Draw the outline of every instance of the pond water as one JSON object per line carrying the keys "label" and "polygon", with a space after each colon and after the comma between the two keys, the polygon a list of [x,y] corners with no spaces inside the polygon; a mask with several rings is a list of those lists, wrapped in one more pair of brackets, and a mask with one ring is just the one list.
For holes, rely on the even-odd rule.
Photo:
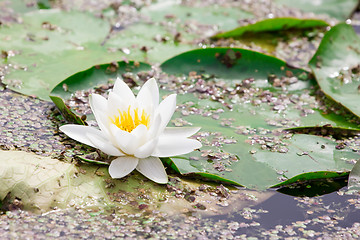
{"label": "pond water", "polygon": [[[17,210],[5,212],[0,218],[0,239],[50,239],[54,238],[69,239],[113,239],[117,238],[134,239],[251,239],[276,239],[280,238],[293,239],[357,239],[360,235],[360,220],[359,216],[360,204],[359,196],[345,195],[346,187],[337,191],[316,197],[295,197],[280,193],[274,190],[263,192],[251,192],[255,197],[245,200],[238,197],[243,190],[232,191],[232,195],[228,197],[229,206],[216,208],[216,213],[210,210],[185,211],[178,207],[176,212],[155,211],[151,212],[145,210],[121,213],[115,208],[102,208],[92,207],[76,209],[72,208],[55,210],[42,214],[34,214],[25,211]],[[343,184],[344,180],[339,180],[339,185]],[[237,201],[231,201],[234,197]]]}

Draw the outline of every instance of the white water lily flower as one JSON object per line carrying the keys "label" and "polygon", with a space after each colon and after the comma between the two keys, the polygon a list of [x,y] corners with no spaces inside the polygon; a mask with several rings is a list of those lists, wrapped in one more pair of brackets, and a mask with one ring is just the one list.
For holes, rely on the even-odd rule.
{"label": "white water lily flower", "polygon": [[70,137],[80,142],[98,149],[111,156],[118,156],[111,163],[109,167],[109,173],[112,178],[121,178],[127,175],[135,169],[151,180],[163,184],[168,182],[168,178],[163,165],[159,157],[169,157],[188,153],[201,147],[201,143],[196,140],[187,138],[197,132],[201,128],[179,127],[166,127],[172,116],[176,108],[176,94],[169,95],[159,105],[159,90],[156,81],[152,78],[145,83],[136,97],[126,83],[119,79],[115,82],[113,91],[109,93],[108,99],[96,94],[90,95],[90,105],[97,122],[100,130],[89,126],[76,125],[72,124],[61,126],[60,130]]}

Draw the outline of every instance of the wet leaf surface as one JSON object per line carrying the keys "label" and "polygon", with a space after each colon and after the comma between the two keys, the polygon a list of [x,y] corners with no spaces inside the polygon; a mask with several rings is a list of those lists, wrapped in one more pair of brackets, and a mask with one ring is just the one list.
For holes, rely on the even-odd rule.
{"label": "wet leaf surface", "polygon": [[[352,165],[345,163],[337,153],[334,158],[330,155],[335,149],[336,143],[330,142],[318,145],[321,141],[330,141],[323,138],[305,135],[297,135],[293,137],[275,128],[293,125],[294,127],[309,126],[313,124],[326,123],[329,119],[317,109],[303,109],[301,113],[299,108],[286,104],[286,99],[281,99],[281,95],[284,96],[284,87],[292,90],[288,91],[288,98],[296,97],[297,87],[291,88],[291,84],[283,85],[282,94],[276,95],[277,89],[267,81],[261,86],[271,90],[267,92],[257,93],[251,86],[264,79],[269,79],[269,75],[276,73],[274,78],[280,78],[289,75],[290,70],[286,70],[283,62],[274,58],[242,50],[232,49],[230,55],[228,49],[207,49],[188,52],[167,61],[161,66],[163,70],[172,73],[178,72],[199,73],[203,76],[208,74],[234,81],[240,81],[244,79],[234,93],[236,97],[232,98],[230,93],[231,101],[227,102],[227,98],[223,96],[221,90],[227,89],[215,80],[215,87],[212,91],[218,104],[206,105],[210,103],[205,100],[187,99],[186,94],[178,98],[186,104],[186,100],[191,103],[176,117],[196,126],[202,126],[202,131],[197,137],[203,140],[203,148],[198,152],[194,152],[183,157],[172,157],[171,159],[180,173],[197,173],[202,176],[214,179],[210,174],[219,176],[250,188],[264,189],[274,185],[287,184],[298,181],[339,176],[339,173],[350,171]],[[275,102],[272,108],[267,108],[264,100],[248,97],[257,95],[262,96],[270,94],[269,99],[274,98]],[[320,147],[326,148],[328,144],[332,145],[323,156],[311,156],[310,152],[321,152]],[[334,119],[340,119],[338,123],[327,123],[335,126],[344,122],[344,129],[351,125],[338,115]],[[202,107],[206,109],[222,109],[220,113],[201,111]],[[358,159],[358,155],[350,151],[347,160]],[[229,55],[227,65],[218,58],[222,55]],[[296,76],[296,70],[300,76],[301,69],[295,69],[291,76]],[[301,156],[308,156],[308,164]],[[279,97],[280,104],[275,104]],[[256,64],[261,65],[258,70]],[[358,129],[356,123],[353,128]],[[316,145],[318,149],[311,149]],[[280,125],[281,121],[286,125]],[[327,161],[321,163],[322,159]],[[272,123],[273,119],[277,124]],[[335,163],[332,167],[330,163]],[[308,79],[307,83],[311,83]]]}
{"label": "wet leaf surface", "polygon": [[[55,104],[65,119],[69,122],[84,125],[85,119],[81,119],[81,117],[76,112],[71,111],[70,107],[64,103],[63,99],[68,99],[74,95],[77,91],[82,90],[86,90],[96,88],[100,91],[104,91],[108,89],[107,85],[110,83],[114,83],[117,78],[122,78],[126,77],[126,73],[134,74],[139,71],[150,70],[150,65],[142,63],[136,62],[123,62],[115,62],[108,64],[97,65],[91,68],[81,72],[75,74],[66,79],[59,84],[51,91],[50,96],[51,99]],[[79,98],[75,97],[75,101],[83,102],[80,95]],[[137,85],[137,82],[131,82],[132,84]]]}
{"label": "wet leaf surface", "polygon": [[310,12],[320,14],[325,14],[332,17],[336,18],[339,20],[344,20],[348,19],[356,8],[358,4],[358,0],[344,0],[340,1],[334,0],[320,0],[316,1],[308,0],[300,0],[296,1],[288,0],[276,0],[275,2],[292,8],[299,9],[305,12]]}
{"label": "wet leaf surface", "polygon": [[[242,80],[246,78],[252,78],[265,81],[270,77],[276,78],[277,77],[286,76],[286,72],[291,71],[287,74],[291,74],[306,80],[307,78],[307,72],[301,69],[292,68],[283,61],[274,57],[270,56],[254,51],[237,48],[227,48],[218,48],[198,49],[186,52],[165,61],[161,65],[162,70],[170,74],[187,74],[193,71],[199,74],[205,73],[210,75],[214,74],[223,78],[232,79],[238,79]],[[310,81],[304,81],[304,84],[298,88],[309,88],[314,83]],[[265,87],[270,86],[265,83]]]}
{"label": "wet leaf surface", "polygon": [[201,4],[197,6],[196,3],[181,4],[177,1],[169,0],[165,0],[144,8],[140,11],[146,16],[150,16],[151,20],[156,22],[167,21],[170,19],[177,20],[187,23],[190,28],[193,22],[195,22],[204,25],[213,25],[213,31],[225,30],[229,30],[236,27],[238,19],[250,19],[254,16],[251,13],[244,11],[239,8],[230,7],[224,7],[217,5],[201,6]]}
{"label": "wet leaf surface", "polygon": [[[332,126],[342,129],[358,129],[356,124],[349,123],[338,115],[327,117],[320,109],[314,97],[303,91],[313,86],[313,81],[307,78],[308,73],[302,69],[290,68],[281,60],[248,50],[225,48],[195,50],[185,53],[167,61],[160,66],[165,72],[182,74],[187,71],[189,78],[180,82],[181,77],[174,79],[175,87],[169,79],[169,75],[160,80],[164,90],[178,92],[177,102],[179,107],[172,120],[173,126],[183,126],[187,125],[200,126],[203,130],[195,137],[203,143],[203,147],[199,150],[183,156],[162,159],[175,170],[183,174],[196,174],[204,178],[231,183],[257,189],[264,189],[277,185],[290,184],[294,182],[307,180],[338,177],[352,168],[351,161],[358,159],[358,154],[346,149],[336,149],[337,143],[321,137],[306,135],[292,135],[282,130],[288,128]],[[70,78],[55,88],[57,95],[64,97],[67,102],[76,95],[87,105],[88,87],[101,79],[105,84],[102,94],[106,95],[107,88],[106,81],[109,77],[105,67],[96,69],[96,74],[90,69]],[[71,96],[62,86],[66,81],[68,88],[74,87]],[[133,82],[137,82],[139,77],[145,74],[133,75]],[[166,95],[170,92],[162,91],[162,95]],[[129,82],[129,86],[137,86]],[[276,79],[280,82],[275,86]]]}
{"label": "wet leaf surface", "polygon": [[254,34],[274,32],[278,34],[284,31],[301,30],[314,28],[325,27],[329,24],[322,20],[310,19],[300,19],[287,17],[285,18],[277,18],[267,19],[251,24],[233,29],[229,31],[220,33],[213,36],[214,39],[221,38],[240,38],[244,35],[248,34],[256,35]]}
{"label": "wet leaf surface", "polygon": [[124,58],[128,60],[134,60],[151,63],[160,63],[170,57],[193,48],[192,42],[180,42],[175,39],[176,34],[169,29],[157,23],[153,24],[147,23],[134,23],[134,24],[112,35],[105,43],[105,47],[115,50],[119,50],[125,53]]}
{"label": "wet leaf surface", "polygon": [[4,81],[13,90],[29,95],[33,95],[43,99],[49,100],[48,95],[52,88],[61,81],[76,72],[89,68],[95,64],[107,63],[121,58],[124,55],[120,53],[109,53],[105,47],[101,46],[101,43],[109,32],[110,28],[108,24],[104,21],[96,18],[88,13],[72,12],[67,13],[56,10],[44,10],[42,11],[30,12],[23,16],[24,23],[20,24],[14,24],[0,28],[0,36],[2,40],[0,44],[0,48],[7,53],[7,63],[11,64],[8,69],[9,73]]}
{"label": "wet leaf surface", "polygon": [[[206,174],[216,175],[249,188],[262,189],[268,188],[277,185],[284,185],[299,181],[328,178],[341,176],[342,172],[348,172],[352,167],[351,162],[358,159],[359,155],[349,150],[338,151],[335,147],[338,145],[334,142],[320,137],[308,135],[299,135],[289,136],[283,135],[277,136],[270,133],[266,135],[257,134],[251,135],[234,136],[234,130],[230,129],[216,129],[216,121],[212,124],[207,124],[207,119],[200,120],[191,122],[197,125],[202,122],[202,133],[207,141],[203,141],[204,146],[200,151],[185,155],[182,157],[172,157],[171,161],[175,164],[178,171],[183,174],[197,173],[201,176],[217,180],[216,178]],[[217,139],[211,132],[217,131],[219,137]]]}
{"label": "wet leaf surface", "polygon": [[353,167],[349,175],[348,182],[348,188],[350,192],[356,192],[360,191],[360,161],[358,161]]}
{"label": "wet leaf surface", "polygon": [[360,83],[359,79],[360,65],[360,40],[351,26],[343,23],[332,28],[324,37],[316,53],[311,60],[309,64],[314,73],[318,83],[322,91],[331,98],[342,105],[353,113],[358,117],[360,116],[360,107],[358,103],[360,98]]}
{"label": "wet leaf surface", "polygon": [[[210,49],[200,49],[186,52],[164,62],[161,66],[162,70],[167,73],[178,75],[191,73],[206,81],[207,76],[228,80],[227,91],[220,86],[212,89],[212,93],[221,95],[214,100],[226,102],[228,96],[230,100],[231,113],[226,111],[222,114],[224,118],[234,118],[235,123],[240,120],[243,126],[250,126],[254,128],[262,127],[272,129],[276,127],[290,128],[324,126],[348,129],[359,129],[358,123],[349,123],[343,115],[330,112],[326,112],[324,106],[314,100],[314,80],[308,76],[308,72],[304,70],[287,66],[285,62],[273,57],[249,50],[230,48],[214,48]],[[212,107],[225,109],[222,104],[212,103]],[[189,97],[189,101],[199,101],[194,98]],[[209,103],[202,99],[204,107]]]}
{"label": "wet leaf surface", "polygon": [[94,206],[115,205],[125,205],[132,201],[138,204],[135,192],[141,189],[142,193],[147,196],[139,201],[155,207],[156,205],[150,203],[166,196],[166,192],[164,188],[145,179],[138,174],[134,173],[132,177],[120,180],[111,179],[107,171],[107,167],[90,166],[84,165],[77,167],[73,164],[60,161],[47,157],[43,157],[30,153],[15,151],[0,151],[1,163],[0,181],[1,189],[0,200],[12,204],[21,204],[24,209],[39,212],[46,212],[54,208],[59,207],[64,208],[68,206],[75,205],[79,207],[90,205]]}

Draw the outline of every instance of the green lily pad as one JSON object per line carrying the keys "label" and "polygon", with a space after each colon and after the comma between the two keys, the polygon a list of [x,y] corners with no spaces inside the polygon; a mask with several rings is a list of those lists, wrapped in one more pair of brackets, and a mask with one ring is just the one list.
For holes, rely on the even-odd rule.
{"label": "green lily pad", "polygon": [[[322,124],[330,124],[335,127],[350,129],[357,129],[355,125],[347,122],[339,116],[334,115],[330,118],[317,108],[315,99],[310,94],[309,88],[313,87],[313,81],[307,78],[307,72],[301,69],[290,68],[285,62],[273,57],[243,49],[215,48],[195,50],[185,53],[167,61],[160,66],[167,73],[197,75],[196,80],[186,79],[186,86],[194,86],[205,79],[200,88],[192,88],[187,94],[179,93],[177,97],[177,103],[179,107],[172,120],[172,124],[176,126],[190,124],[194,126],[201,126],[201,131],[196,137],[204,143],[201,149],[186,155],[161,159],[181,174],[195,174],[199,177],[246,186],[247,188],[262,189],[283,184],[288,184],[298,181],[338,176],[350,170],[353,166],[346,162],[359,157],[357,154],[347,149],[337,151],[335,142],[324,138],[308,135],[296,135],[292,137],[281,129],[296,126],[318,126]],[[68,87],[77,86],[74,90],[82,90],[83,87],[96,86],[96,79],[109,79],[103,67],[93,74],[91,69],[71,78],[74,82],[69,81]],[[211,100],[203,94],[207,87],[222,86],[211,91],[226,91],[219,95],[219,100]],[[274,77],[285,80],[294,76],[297,81],[282,87],[276,87],[270,82]],[[58,95],[67,98],[71,96],[65,92],[61,82],[57,87]],[[281,104],[286,102],[286,107],[280,110],[275,108],[277,99]],[[162,79],[165,90],[161,90],[163,95],[169,94],[166,80]],[[255,100],[265,99],[264,101],[254,104]],[[240,91],[232,93],[236,88]],[[303,111],[308,115],[302,115]],[[250,95],[244,94],[248,91]]]}
{"label": "green lily pad", "polygon": [[193,44],[189,43],[176,42],[174,33],[159,24],[137,23],[113,35],[110,39],[106,41],[104,46],[111,49],[121,49],[126,55],[123,57],[129,60],[134,60],[151,63],[160,63],[166,59],[182,52],[187,51],[193,48]]}
{"label": "green lily pad", "polygon": [[351,192],[356,192],[360,191],[360,161],[357,161],[355,165],[353,167],[349,175],[348,182],[348,190]]}
{"label": "green lily pad", "polygon": [[[178,54],[192,49],[198,46],[197,44],[199,38],[202,39],[212,35],[218,30],[227,30],[237,26],[237,20],[240,19],[253,17],[253,15],[239,9],[216,6],[200,7],[188,6],[172,0],[158,2],[147,7],[142,8],[140,12],[147,21],[142,22],[131,25],[120,31],[111,35],[109,39],[105,42],[105,47],[123,49],[127,53],[126,58],[130,60],[135,60],[152,63],[159,63]],[[215,23],[218,28],[213,28]]]}
{"label": "green lily pad", "polygon": [[[297,197],[314,197],[323,195],[338,191],[340,189],[346,186],[347,184],[346,177],[347,177],[346,173],[342,173],[346,176],[341,176],[343,174],[337,174],[340,175],[340,176],[336,176],[335,179],[330,178],[325,180],[318,181],[318,180],[301,182],[294,184],[289,185],[291,186],[285,186],[278,189],[276,190],[281,193]],[[328,174],[328,172],[324,173]]]}
{"label": "green lily pad", "polygon": [[[170,32],[161,26],[157,25],[142,23],[132,25],[121,31],[118,35],[110,34],[110,24],[104,20],[96,18],[89,13],[75,12],[64,12],[57,10],[43,10],[26,13],[23,17],[24,23],[5,26],[0,29],[0,37],[4,40],[0,42],[0,49],[8,53],[8,57],[3,61],[11,66],[3,82],[7,84],[9,88],[24,94],[36,96],[42,99],[49,100],[48,95],[57,84],[75,73],[85,70],[92,66],[122,60],[128,61],[132,60],[156,63],[192,48],[192,43],[175,43]],[[162,42],[161,37],[168,40]],[[156,36],[160,36],[160,40],[157,40]]]}
{"label": "green lily pad", "polygon": [[147,64],[143,63],[133,62],[126,62],[122,61],[122,62],[107,64],[98,65],[90,68],[84,71],[76,73],[63,81],[59,84],[51,91],[50,98],[53,101],[60,111],[65,119],[69,122],[84,125],[84,121],[75,111],[71,111],[64,103],[64,99],[69,99],[76,91],[85,90],[91,89],[105,84],[109,84],[109,82],[114,82],[118,77],[122,77],[122,73],[130,72],[135,73],[141,71],[150,70],[151,66]]}
{"label": "green lily pad", "polygon": [[[15,201],[20,201],[25,210],[31,210],[37,212],[46,212],[51,210],[55,207],[59,207],[64,208],[70,206],[94,206],[99,205],[116,206],[126,209],[126,204],[130,208],[129,201],[139,201],[137,194],[140,188],[149,195],[149,199],[141,199],[141,202],[156,206],[150,201],[157,201],[164,198],[167,193],[164,188],[159,185],[146,180],[139,174],[134,172],[132,177],[120,180],[111,179],[107,171],[107,167],[84,165],[79,168],[73,164],[67,163],[47,157],[43,157],[30,153],[15,151],[0,151],[1,164],[0,177],[0,200],[10,204]],[[119,197],[122,193],[126,193],[121,198]]]}
{"label": "green lily pad", "polygon": [[[238,141],[234,144],[225,144],[217,149],[211,146],[205,146],[201,149],[202,153],[195,152],[179,157],[171,157],[171,161],[175,164],[178,170],[182,174],[211,174],[216,175],[243,186],[249,188],[261,190],[272,187],[290,184],[299,181],[338,177],[351,170],[353,164],[347,163],[353,159],[358,159],[359,155],[349,150],[337,150],[335,142],[324,138],[310,135],[294,135],[290,140],[282,140],[280,144],[287,152],[274,152],[271,150],[263,150],[262,145],[256,144],[252,145],[248,143],[248,137],[241,136],[233,138]],[[214,156],[213,160],[209,160],[208,157],[201,157],[205,152]],[[266,138],[275,139],[271,135]],[[232,155],[238,157],[233,159]],[[201,129],[205,131],[210,129]]]}
{"label": "green lily pad", "polygon": [[[311,95],[304,96],[305,103],[299,103],[306,108],[300,111],[298,103],[289,103],[280,111],[275,111],[275,104],[269,104],[267,100],[254,104],[264,93],[264,89],[257,92],[254,88],[259,87],[265,88],[275,101],[279,98],[281,103],[305,93],[312,85],[311,80],[300,80],[298,84],[285,90],[275,87],[266,80],[275,75],[279,78],[291,75],[296,76],[302,76],[305,70],[288,68],[284,62],[278,59],[246,50],[238,49],[215,48],[196,50],[181,54],[163,63],[161,67],[165,72],[180,75],[195,72],[204,79],[211,74],[216,81],[212,84],[224,85],[220,81],[232,83],[239,83],[244,80],[253,78],[252,90],[246,90],[250,87],[239,84],[241,92],[235,93],[230,100],[220,97],[220,101],[211,101],[204,99],[198,100],[198,96],[189,94],[178,95],[178,105],[183,106],[188,106],[189,110],[184,114],[179,112],[175,114],[173,123],[177,124],[176,119],[203,127],[198,137],[203,140],[203,146],[200,151],[177,157],[171,157],[167,162],[173,161],[170,165],[183,174],[198,174],[202,176],[206,174],[210,177],[214,175],[250,188],[262,189],[307,180],[339,176],[346,173],[353,166],[344,160],[358,159],[358,155],[348,150],[342,151],[335,149],[336,143],[321,137],[306,135],[296,135],[289,139],[286,133],[281,133],[280,129],[291,128],[292,124],[297,127],[317,127],[325,125],[346,129],[359,130],[359,126],[348,122],[341,116],[334,113],[326,114],[315,107],[316,101],[305,102],[312,99]],[[235,100],[238,93],[246,100]],[[224,103],[232,105],[230,112]],[[252,95],[246,95],[244,91],[252,92]],[[224,57],[230,64],[224,64]],[[215,114],[218,109],[222,110],[219,114]],[[301,112],[310,112],[302,116]],[[224,91],[228,87],[223,86]],[[225,58],[226,54],[231,55]],[[189,114],[192,111],[196,113]],[[280,124],[285,121],[284,125]]]}
{"label": "green lily pad", "polygon": [[[186,52],[164,62],[161,67],[164,72],[177,75],[186,74],[190,72],[197,72],[198,74],[213,75],[218,78],[233,82],[239,82],[245,79],[254,79],[253,85],[259,88],[270,90],[273,97],[277,97],[282,94],[287,94],[288,99],[301,97],[306,88],[309,94],[306,98],[311,99],[311,89],[314,85],[313,79],[307,79],[308,74],[305,70],[288,67],[285,62],[279,59],[256,52],[248,50],[232,48],[212,48],[210,49],[200,49]],[[275,106],[266,102],[261,102],[256,96],[245,103],[233,104],[232,112],[226,111],[221,115],[225,118],[230,118],[236,116],[242,116],[235,118],[235,124],[241,121],[241,125],[246,126],[250,126],[254,128],[261,127],[269,129],[273,129],[277,127],[289,128],[310,127],[320,127],[326,125],[337,128],[359,130],[360,128],[357,124],[348,122],[343,116],[332,113],[326,113],[321,110],[311,106],[316,102],[304,102],[303,109],[299,109],[296,103],[288,103],[286,107],[280,111],[274,111]],[[296,77],[300,80],[293,84],[287,85],[287,92],[284,93],[282,88],[273,86],[270,82],[271,78],[285,78],[288,76]],[[184,95],[184,100],[197,102],[196,97]],[[284,121],[288,123],[284,125],[273,123],[273,127],[269,126],[270,119],[279,123]],[[226,109],[220,104],[216,104],[213,108],[221,108]],[[202,105],[207,105],[210,103],[206,102]],[[263,94],[258,91],[258,95]],[[258,104],[254,101],[260,101]]]}
{"label": "green lily pad", "polygon": [[18,13],[24,13],[36,10],[38,9],[38,6],[35,4],[31,6],[27,6],[27,5],[24,0],[15,0],[11,1],[10,7],[16,11]]}
{"label": "green lily pad", "polygon": [[101,45],[110,30],[109,24],[103,20],[96,18],[89,13],[73,12],[62,12],[58,10],[43,10],[28,13],[23,16],[23,23],[9,26],[3,26],[0,30],[0,50],[10,53],[5,62],[12,65],[4,80],[8,87],[16,91],[29,95],[34,95],[42,99],[49,100],[48,96],[50,91],[61,81],[74,73],[88,68],[96,64],[101,64],[111,62],[115,60],[120,60],[125,54],[118,52],[114,53],[108,52],[107,48]]}
{"label": "green lily pad", "polygon": [[[359,159],[360,155],[348,149],[342,150],[336,149],[337,144],[333,141],[322,137],[307,135],[298,135],[290,136],[286,132],[282,132],[274,126],[270,126],[264,117],[267,114],[271,115],[271,111],[262,107],[254,108],[257,112],[244,110],[244,106],[250,108],[251,104],[243,104],[231,111],[227,110],[219,104],[210,106],[214,109],[220,109],[224,111],[219,115],[219,120],[212,118],[215,114],[207,116],[196,114],[184,115],[176,112],[173,122],[176,126],[176,118],[196,126],[201,126],[201,132],[196,136],[203,141],[203,147],[199,150],[186,155],[168,158],[166,162],[178,172],[187,175],[196,175],[215,180],[226,179],[226,182],[239,184],[248,188],[263,189],[316,179],[332,178],[345,175],[352,167],[351,162],[355,159]],[[178,103],[195,102],[186,95],[178,95]],[[197,104],[190,107],[197,109],[206,109],[206,100],[200,100]],[[205,102],[200,106],[201,101]]]}
{"label": "green lily pad", "polygon": [[254,34],[270,32],[274,32],[291,30],[298,29],[306,29],[318,27],[325,27],[329,24],[322,20],[312,19],[300,19],[287,17],[285,18],[275,18],[262,20],[255,23],[240,27],[236,28],[232,30],[214,35],[212,38],[216,39],[219,38],[239,38],[246,34]]}
{"label": "green lily pad", "polygon": [[[162,70],[170,74],[187,74],[190,72],[194,71],[200,74],[202,73],[211,74],[227,79],[240,79],[253,78],[260,80],[267,81],[269,75],[273,75],[275,77],[285,76],[287,71],[301,79],[307,79],[307,73],[305,70],[294,68],[287,65],[283,60],[254,51],[237,48],[223,48],[218,48],[198,49],[186,52],[167,60],[161,64]],[[303,81],[298,87],[299,89],[308,88],[314,84],[310,81]],[[267,87],[271,86],[264,83]]]}
{"label": "green lily pad", "polygon": [[238,8],[223,7],[218,5],[214,6],[188,6],[178,1],[170,0],[165,0],[149,6],[141,10],[141,13],[145,15],[150,17],[152,21],[158,22],[163,21],[180,20],[183,22],[194,22],[204,25],[215,25],[221,30],[229,30],[236,27],[239,19],[249,19],[253,17],[253,15]]}
{"label": "green lily pad", "polygon": [[[249,128],[262,128],[272,130],[279,128],[289,130],[312,129],[320,128],[324,131],[333,129],[334,130],[345,130],[354,131],[354,134],[360,132],[360,127],[358,124],[349,122],[343,116],[332,113],[324,113],[321,109],[313,108],[311,103],[304,102],[306,105],[299,109],[296,103],[288,103],[283,111],[276,111],[274,104],[263,103],[254,106],[254,102],[259,100],[261,97],[257,96],[251,99],[250,102],[244,102],[230,105],[233,107],[230,112],[223,104],[204,100],[198,100],[195,96],[191,96],[187,95],[178,95],[178,103],[196,102],[195,107],[205,108],[211,104],[211,109],[220,109],[224,111],[219,116],[223,119],[232,119],[231,125],[245,126]],[[197,115],[186,116],[189,122],[197,121]],[[297,91],[286,95],[289,99],[293,96],[297,96]],[[282,93],[278,92],[278,94],[273,93],[272,97],[277,97]],[[313,98],[309,95],[306,95],[306,97]],[[176,117],[182,117],[180,114]],[[262,92],[258,92],[259,96]]]}
{"label": "green lily pad", "polygon": [[317,1],[309,0],[299,0],[295,1],[291,0],[275,0],[276,4],[281,4],[289,7],[299,9],[305,12],[310,12],[318,14],[325,14],[331,17],[337,18],[339,20],[345,20],[350,17],[355,10],[358,5],[358,0],[340,0],[342,1],[334,0],[315,0]]}
{"label": "green lily pad", "polygon": [[358,117],[360,117],[360,108],[359,104],[360,94],[360,82],[359,78],[360,66],[360,40],[351,26],[344,23],[335,26],[325,35],[317,51],[309,63],[309,64],[315,75],[317,81],[321,89],[326,95],[346,108],[356,115]]}

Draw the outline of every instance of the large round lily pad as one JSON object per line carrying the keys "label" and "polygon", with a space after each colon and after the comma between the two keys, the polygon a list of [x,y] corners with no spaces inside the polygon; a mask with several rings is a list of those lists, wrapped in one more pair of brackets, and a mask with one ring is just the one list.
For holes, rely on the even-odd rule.
{"label": "large round lily pad", "polygon": [[[314,83],[306,71],[287,66],[285,62],[270,56],[248,50],[231,48],[212,48],[195,50],[181,54],[163,63],[161,67],[165,72],[185,77],[185,86],[194,86],[205,80],[200,88],[195,88],[187,93],[179,93],[177,97],[178,110],[173,117],[172,124],[177,126],[189,124],[202,127],[200,133],[196,137],[204,143],[202,148],[186,155],[164,158],[163,161],[182,174],[196,175],[208,179],[231,183],[257,189],[263,189],[297,181],[339,176],[345,174],[352,168],[351,161],[358,158],[358,154],[347,149],[339,150],[335,148],[337,144],[333,141],[325,138],[308,135],[291,135],[282,130],[291,127],[320,127],[324,124],[330,124],[335,127],[347,129],[358,129],[356,124],[351,124],[339,116],[330,118],[323,114],[320,109],[316,109],[315,101],[311,95],[311,89]],[[91,69],[81,73],[83,77],[73,76],[66,81],[77,90],[84,90],[100,79],[109,79],[104,68],[99,68],[94,75]],[[212,91],[221,91],[218,99],[211,100],[206,95],[206,88],[221,85]],[[296,81],[288,83],[283,86],[277,86],[272,82],[273,78],[278,78],[285,82],[292,77]],[[61,87],[64,82],[55,88],[58,96],[66,98],[71,96]],[[258,99],[262,99],[270,94],[268,100],[253,104]],[[283,107],[279,108],[278,103],[282,104],[287,103]],[[169,94],[170,92],[162,90],[162,94]],[[161,79],[167,89],[165,79]],[[231,93],[237,88],[239,92]],[[245,94],[252,91],[252,95]],[[205,85],[208,80],[210,85]],[[248,100],[242,100],[239,96]]]}

